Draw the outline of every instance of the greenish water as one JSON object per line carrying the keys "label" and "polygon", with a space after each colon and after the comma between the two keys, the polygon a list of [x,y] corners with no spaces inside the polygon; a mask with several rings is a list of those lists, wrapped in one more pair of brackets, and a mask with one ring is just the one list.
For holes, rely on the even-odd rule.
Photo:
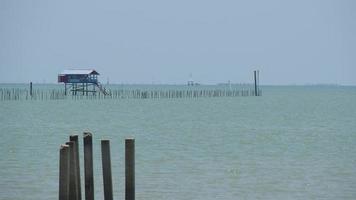
{"label": "greenish water", "polygon": [[94,135],[94,151],[95,193],[96,199],[103,199],[100,147],[100,139],[111,139],[111,148],[114,194],[115,199],[124,199],[124,138],[132,136],[136,138],[136,199],[284,199],[356,199],[356,87],[264,87],[262,97],[207,98],[193,99],[134,99],[15,101],[0,101],[0,199],[8,200],[39,199],[58,199],[58,169],[59,147],[73,132],[81,135],[84,130],[90,130]]}

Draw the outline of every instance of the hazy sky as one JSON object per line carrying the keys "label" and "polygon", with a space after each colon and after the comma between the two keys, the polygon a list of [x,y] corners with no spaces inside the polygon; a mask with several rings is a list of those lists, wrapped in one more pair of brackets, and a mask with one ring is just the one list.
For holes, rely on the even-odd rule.
{"label": "hazy sky", "polygon": [[321,83],[356,84],[356,1],[352,0],[267,0],[260,1],[248,0],[244,1],[232,0],[176,0],[96,1],[0,0],[0,82],[56,82],[58,73],[65,69],[78,68],[95,68],[101,74],[100,79],[105,83],[108,77],[111,83],[186,83],[191,72],[195,81],[203,83],[231,82],[251,82],[253,69],[261,70],[261,84],[292,84]]}

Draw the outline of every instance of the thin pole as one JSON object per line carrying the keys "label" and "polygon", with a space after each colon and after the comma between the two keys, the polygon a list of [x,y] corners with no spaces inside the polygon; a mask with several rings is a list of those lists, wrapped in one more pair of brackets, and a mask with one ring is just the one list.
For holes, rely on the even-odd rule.
{"label": "thin pole", "polygon": [[256,97],[258,93],[257,92],[257,83],[256,70],[254,72],[254,81],[255,91],[255,95]]}
{"label": "thin pole", "polygon": [[257,70],[257,84],[258,88],[257,86],[258,90],[258,96],[261,96],[260,91],[260,81],[259,70]]}
{"label": "thin pole", "polygon": [[32,86],[32,82],[30,82],[30,95],[32,98],[32,91],[33,87]]}
{"label": "thin pole", "polygon": [[72,135],[69,137],[70,141],[74,142],[74,156],[76,163],[75,161],[76,167],[75,169],[76,173],[76,179],[77,195],[77,199],[80,200],[82,199],[81,194],[81,188],[80,173],[80,169],[79,152],[79,146],[78,135]]}
{"label": "thin pole", "polygon": [[59,170],[59,200],[69,200],[69,146],[67,145],[61,145],[60,150]]}
{"label": "thin pole", "polygon": [[92,134],[88,132],[84,132],[83,136],[84,146],[84,164],[85,184],[85,199],[88,200],[94,200],[94,186],[93,167],[93,155],[92,138]]}
{"label": "thin pole", "polygon": [[108,140],[101,140],[101,144],[102,160],[103,179],[104,193],[104,199],[107,200],[113,200],[112,181],[111,165],[110,150],[110,141]]}
{"label": "thin pole", "polygon": [[132,138],[125,140],[125,200],[134,200],[135,198],[135,146],[135,140]]}

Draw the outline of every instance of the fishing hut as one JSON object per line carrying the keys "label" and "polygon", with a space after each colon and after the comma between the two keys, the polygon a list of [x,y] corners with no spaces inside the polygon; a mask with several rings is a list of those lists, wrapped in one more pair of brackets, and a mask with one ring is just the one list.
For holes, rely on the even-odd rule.
{"label": "fishing hut", "polygon": [[65,91],[65,95],[67,95],[68,91],[73,95],[82,94],[82,95],[86,95],[90,94],[95,95],[97,91],[101,92],[105,95],[110,95],[98,80],[98,75],[100,75],[96,70],[92,69],[72,69],[70,70],[65,70],[60,74],[58,76],[58,83],[64,83]]}

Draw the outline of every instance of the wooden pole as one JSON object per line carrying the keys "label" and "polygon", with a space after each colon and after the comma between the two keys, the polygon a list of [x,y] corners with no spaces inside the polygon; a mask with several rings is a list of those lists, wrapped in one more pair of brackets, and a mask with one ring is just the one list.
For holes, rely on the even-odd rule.
{"label": "wooden pole", "polygon": [[94,200],[94,186],[93,167],[93,155],[92,138],[92,134],[88,132],[84,132],[83,136],[84,146],[84,164],[85,184],[85,199],[88,200]]}
{"label": "wooden pole", "polygon": [[108,140],[101,140],[101,144],[102,160],[103,179],[104,193],[104,199],[107,200],[113,200],[112,181],[111,165],[110,150],[110,141]]}
{"label": "wooden pole", "polygon": [[74,142],[74,156],[76,163],[75,161],[76,167],[75,169],[76,179],[77,195],[77,199],[80,200],[82,199],[81,194],[81,188],[80,173],[80,169],[79,152],[79,146],[78,135],[72,135],[69,137],[70,141]]}
{"label": "wooden pole", "polygon": [[72,200],[77,200],[78,194],[78,189],[76,184],[77,180],[76,167],[76,163],[74,142],[70,141],[71,142],[66,142],[66,146],[67,144],[69,147],[69,199]]}
{"label": "wooden pole", "polygon": [[59,200],[69,200],[69,146],[67,145],[61,145],[60,150],[59,170]]}
{"label": "wooden pole", "polygon": [[255,95],[256,97],[258,93],[257,88],[257,79],[256,75],[257,77],[256,73],[257,73],[255,69],[254,74],[254,83],[255,91]]}
{"label": "wooden pole", "polygon": [[125,200],[134,200],[135,198],[135,147],[134,149],[135,144],[135,140],[132,138],[125,140]]}
{"label": "wooden pole", "polygon": [[32,82],[30,82],[30,95],[32,98],[32,91],[33,87],[32,86]]}
{"label": "wooden pole", "polygon": [[261,96],[260,92],[260,88],[259,77],[259,70],[257,70],[257,84],[258,94],[257,92],[258,96]]}

